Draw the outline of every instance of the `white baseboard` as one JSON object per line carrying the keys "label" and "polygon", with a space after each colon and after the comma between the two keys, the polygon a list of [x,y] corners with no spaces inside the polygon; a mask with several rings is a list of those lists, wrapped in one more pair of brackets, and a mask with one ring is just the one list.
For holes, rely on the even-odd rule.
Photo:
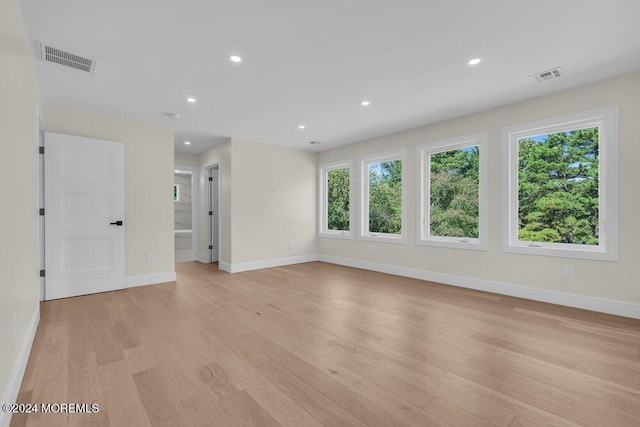
{"label": "white baseboard", "polygon": [[261,261],[233,264],[219,263],[219,268],[230,273],[235,273],[274,267],[310,262],[318,260],[318,255],[315,254],[311,255],[307,255],[284,258],[272,259]]}
{"label": "white baseboard", "polygon": [[[7,393],[4,399],[1,403],[15,403],[21,386],[31,351],[40,318],[40,308],[39,303],[32,317],[30,325],[19,354],[18,362],[15,370],[12,375]],[[0,427],[9,427],[13,414],[2,411],[0,414]]]}
{"label": "white baseboard", "polygon": [[459,276],[448,274],[372,262],[361,260],[324,255],[319,255],[317,260],[325,262],[369,270],[417,279],[441,283],[449,285],[522,298],[599,312],[640,319],[640,304],[581,295],[505,283]]}
{"label": "white baseboard", "polygon": [[125,280],[125,284],[127,288],[155,284],[170,282],[176,281],[176,271],[170,272],[128,277]]}

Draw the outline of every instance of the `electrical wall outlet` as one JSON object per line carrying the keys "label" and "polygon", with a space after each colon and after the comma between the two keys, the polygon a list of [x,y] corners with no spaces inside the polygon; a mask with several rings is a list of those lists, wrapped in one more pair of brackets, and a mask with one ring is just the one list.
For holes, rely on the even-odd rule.
{"label": "electrical wall outlet", "polygon": [[564,277],[569,278],[573,278],[574,276],[574,267],[571,265],[564,265]]}
{"label": "electrical wall outlet", "polygon": [[147,256],[147,263],[154,263],[155,261],[155,254],[151,253],[148,253]]}
{"label": "electrical wall outlet", "polygon": [[288,241],[288,249],[293,249],[294,247],[294,242],[290,241],[289,243]]}

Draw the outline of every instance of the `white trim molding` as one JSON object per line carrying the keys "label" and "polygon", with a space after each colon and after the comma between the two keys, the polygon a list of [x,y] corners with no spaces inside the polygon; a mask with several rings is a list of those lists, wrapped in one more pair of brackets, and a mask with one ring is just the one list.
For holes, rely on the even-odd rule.
{"label": "white trim molding", "polygon": [[273,259],[251,262],[232,264],[224,263],[220,262],[218,267],[222,270],[231,273],[236,273],[248,271],[297,264],[318,261],[318,255],[314,254],[310,255],[306,255],[293,257]]}
{"label": "white trim molding", "polygon": [[[353,161],[350,159],[348,160],[319,165],[318,168],[318,237],[322,238],[353,239],[354,235],[354,192],[355,186],[354,182]],[[332,230],[328,229],[328,173],[332,171],[342,169],[349,169],[349,230]]]}
{"label": "white trim molding", "polygon": [[[1,403],[15,403],[17,399],[26,369],[28,360],[30,355],[40,318],[40,307],[38,303],[30,323],[27,335],[21,348],[15,369],[11,377],[6,395]],[[3,410],[0,414],[0,427],[9,427],[13,413],[5,413]]]}
{"label": "white trim molding", "polygon": [[319,255],[318,260],[324,262],[379,272],[449,285],[538,301],[633,318],[640,319],[640,304],[631,303],[623,301],[601,298],[511,284],[488,280],[465,277],[448,274],[378,263],[362,260],[324,255]]}
{"label": "white trim molding", "polygon": [[219,269],[228,273],[232,273],[232,268],[231,264],[220,261],[218,263],[218,267]]}
{"label": "white trim molding", "polygon": [[[502,233],[501,242],[502,252],[608,261],[618,261],[618,105],[609,106],[502,128]],[[519,239],[518,197],[518,146],[521,139],[535,136],[583,129],[593,127],[599,127],[599,171],[598,178],[599,216],[598,220],[599,240],[597,245],[523,241]]]}
{"label": "white trim molding", "polygon": [[[407,171],[407,152],[406,148],[402,148],[396,150],[359,157],[360,173],[360,219],[358,239],[362,240],[406,245],[407,241]],[[369,227],[369,164],[398,160],[402,163],[401,182],[401,229],[399,234],[376,232],[370,232]]]}
{"label": "white trim molding", "polygon": [[[193,259],[196,259],[199,251],[198,247],[199,231],[199,219],[198,217],[199,209],[200,184],[199,171],[197,166],[176,165],[173,173],[187,173],[191,175],[191,192],[192,208],[191,206],[192,214],[192,249]],[[179,233],[179,230],[175,231]]]}
{"label": "white trim molding", "polygon": [[176,271],[170,272],[128,277],[125,280],[125,284],[126,288],[156,284],[163,283],[172,282],[176,281]]}
{"label": "white trim molding", "polygon": [[[417,146],[417,171],[416,175],[418,179],[416,187],[416,245],[478,250],[487,251],[488,245],[488,132],[484,131],[472,134],[425,143]],[[478,188],[478,238],[439,236],[431,235],[431,155],[465,149],[477,146],[479,155],[478,174],[479,179]]]}

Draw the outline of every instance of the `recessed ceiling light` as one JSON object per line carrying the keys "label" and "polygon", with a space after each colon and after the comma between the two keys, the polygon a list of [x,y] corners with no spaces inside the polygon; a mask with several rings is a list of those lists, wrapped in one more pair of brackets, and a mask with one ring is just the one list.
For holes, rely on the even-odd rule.
{"label": "recessed ceiling light", "polygon": [[360,105],[363,106],[368,106],[370,105],[370,101],[366,100],[362,100],[364,101],[361,101]]}
{"label": "recessed ceiling light", "polygon": [[473,58],[468,61],[467,62],[468,65],[478,65],[481,61],[481,59],[479,58]]}
{"label": "recessed ceiling light", "polygon": [[187,145],[191,145],[191,142],[189,141],[184,141],[184,144]]}
{"label": "recessed ceiling light", "polygon": [[240,56],[236,55],[231,55],[229,58],[232,62],[237,63],[238,63],[242,62],[242,58]]}
{"label": "recessed ceiling light", "polygon": [[302,129],[301,130],[305,129],[306,126],[301,124],[302,125],[298,125],[298,129]]}
{"label": "recessed ceiling light", "polygon": [[191,103],[196,103],[197,101],[198,100],[194,97],[187,97],[186,100]]}

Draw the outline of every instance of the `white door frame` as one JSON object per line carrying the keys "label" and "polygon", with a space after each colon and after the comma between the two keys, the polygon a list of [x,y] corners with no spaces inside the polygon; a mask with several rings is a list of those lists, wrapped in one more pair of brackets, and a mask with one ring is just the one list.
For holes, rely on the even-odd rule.
{"label": "white door frame", "polygon": [[[40,271],[45,270],[45,222],[44,215],[38,215],[38,270]],[[38,210],[44,209],[45,203],[45,188],[44,165],[44,155],[39,152],[38,157]],[[44,150],[44,128],[41,119],[38,107],[38,115],[37,119],[38,123],[38,149]],[[45,295],[45,277],[39,276],[38,287],[38,291],[39,301],[44,301]]]}
{"label": "white door frame", "polygon": [[218,187],[217,191],[218,197],[217,221],[218,233],[218,261],[220,264],[221,252],[221,221],[220,217],[221,207],[221,200],[220,193],[221,185],[220,162],[218,159],[205,165],[202,169],[202,177],[201,182],[203,186],[204,200],[204,208],[203,213],[205,218],[204,225],[204,229],[207,237],[205,244],[207,255],[205,258],[207,263],[212,263],[212,252],[208,247],[212,232],[211,227],[211,221],[208,214],[211,204],[211,192],[209,188],[208,181],[212,169],[217,168],[218,172]]}
{"label": "white door frame", "polygon": [[[192,212],[191,211],[192,221],[192,257],[194,261],[198,259],[198,192],[199,192],[197,175],[198,171],[197,167],[193,166],[176,165],[174,168],[174,174],[182,172],[191,174]],[[174,227],[174,243],[175,241],[175,225]]]}

